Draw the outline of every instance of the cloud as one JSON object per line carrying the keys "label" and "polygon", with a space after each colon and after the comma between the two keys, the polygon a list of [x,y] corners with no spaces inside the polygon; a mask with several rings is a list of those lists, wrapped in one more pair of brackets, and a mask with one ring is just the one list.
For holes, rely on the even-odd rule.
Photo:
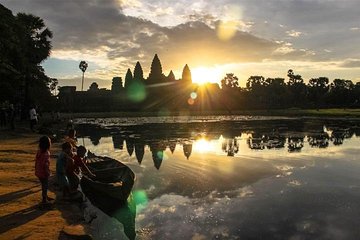
{"label": "cloud", "polygon": [[[42,0],[28,1],[21,1],[7,2],[19,11],[27,10],[44,18],[54,34],[53,45],[53,57],[73,60],[86,59],[94,61],[100,66],[105,67],[112,72],[118,72],[125,73],[126,67],[120,70],[119,66],[123,63],[131,68],[136,61],[140,60],[146,73],[147,72],[154,54],[158,53],[166,69],[182,68],[187,63],[191,65],[207,65],[221,64],[235,61],[239,62],[246,61],[260,61],[265,58],[269,58],[271,54],[277,47],[276,43],[237,30],[230,41],[222,41],[218,39],[215,29],[199,20],[185,23],[172,27],[164,27],[144,19],[124,15],[120,1],[106,1],[106,4],[95,0],[89,1],[65,1],[59,4]],[[155,14],[164,14],[169,15],[172,9],[168,7]],[[137,3],[129,2],[136,6]],[[210,18],[208,15],[203,17]]]}
{"label": "cloud", "polygon": [[360,68],[360,59],[351,59],[344,61],[340,66],[340,67],[347,68]]}
{"label": "cloud", "polygon": [[[87,1],[77,0],[63,2],[42,0],[2,0],[5,6],[17,12],[29,12],[42,17],[54,33],[52,58],[77,61],[86,60],[96,63],[99,69],[87,72],[94,78],[109,79],[116,75],[124,76],[127,68],[133,69],[136,61],[140,61],[146,76],[148,74],[153,55],[158,52],[166,75],[171,69],[178,73],[187,62],[191,67],[223,65],[227,64],[272,61],[343,61],[350,58],[356,58],[360,53],[354,46],[360,41],[360,36],[356,35],[358,22],[358,14],[356,9],[360,9],[360,2],[351,0],[345,5],[337,1],[285,1],[281,0],[267,1],[263,0],[255,1],[216,0],[209,2],[204,0],[191,2],[183,0],[171,1],[129,0],[110,0],[106,1],[92,0]],[[221,41],[216,34],[221,21],[235,21],[235,31],[227,41]],[[323,49],[332,49],[330,52]]]}
{"label": "cloud", "polygon": [[[259,238],[275,235],[285,239],[300,239],[310,236],[319,239],[337,239],[343,236],[350,238],[356,236],[356,227],[358,221],[353,222],[357,217],[356,213],[336,207],[344,196],[343,193],[322,191],[321,186],[305,185],[298,181],[278,178],[274,180],[264,181],[254,185],[255,195],[239,197],[235,192],[241,192],[241,187],[228,196],[215,191],[200,199],[193,199],[174,194],[165,194],[150,201],[148,206],[141,211],[137,217],[137,226],[140,231],[147,228],[148,234],[142,237],[154,239],[166,238],[177,239],[190,239],[198,237],[205,239],[221,238],[219,239]],[[348,203],[356,209],[357,203],[357,196],[348,192],[346,196]],[[177,230],[181,225],[181,231]]]}
{"label": "cloud", "polygon": [[136,0],[118,0],[121,7],[122,5],[122,8],[128,8],[137,7],[141,7],[144,5],[140,2],[142,1]]}
{"label": "cloud", "polygon": [[293,30],[289,30],[291,31],[286,31],[287,35],[293,37],[301,37],[299,36],[303,34],[303,33],[299,31]]}

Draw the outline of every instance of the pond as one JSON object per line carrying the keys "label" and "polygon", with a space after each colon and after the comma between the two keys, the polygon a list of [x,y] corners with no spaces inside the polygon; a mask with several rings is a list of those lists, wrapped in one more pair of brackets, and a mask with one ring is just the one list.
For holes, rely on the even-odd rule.
{"label": "pond", "polygon": [[[143,118],[77,119],[78,142],[94,153],[115,158],[126,164],[135,172],[137,177],[132,194],[136,203],[136,212],[135,221],[136,239],[357,239],[360,235],[360,119],[279,118],[273,117],[211,116],[207,117],[163,117]],[[106,233],[99,233],[103,239],[110,238],[109,231],[116,235],[115,227],[106,226]]]}

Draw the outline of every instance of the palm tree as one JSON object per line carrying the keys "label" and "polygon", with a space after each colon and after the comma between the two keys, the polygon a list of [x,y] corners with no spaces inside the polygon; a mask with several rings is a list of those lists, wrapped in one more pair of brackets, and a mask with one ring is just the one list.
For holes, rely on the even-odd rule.
{"label": "palm tree", "polygon": [[42,18],[29,14],[18,13],[16,17],[17,23],[19,24],[18,33],[21,40],[19,45],[21,54],[18,57],[17,63],[23,75],[24,83],[24,110],[26,109],[30,100],[30,85],[36,88],[41,87],[49,83],[49,78],[44,73],[43,68],[39,65],[50,56],[50,51],[52,47],[51,43],[52,33],[46,26]]}
{"label": "palm tree", "polygon": [[81,61],[79,65],[80,70],[83,72],[82,79],[82,86],[81,91],[83,91],[84,75],[85,72],[88,66],[88,63],[85,61]]}

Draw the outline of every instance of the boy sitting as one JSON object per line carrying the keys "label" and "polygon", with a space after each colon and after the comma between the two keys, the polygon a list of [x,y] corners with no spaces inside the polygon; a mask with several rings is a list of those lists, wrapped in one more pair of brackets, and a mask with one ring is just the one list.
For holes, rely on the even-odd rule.
{"label": "boy sitting", "polygon": [[78,147],[77,148],[77,153],[78,154],[73,157],[73,161],[68,165],[67,170],[67,174],[69,178],[70,186],[73,191],[77,190],[80,181],[79,176],[80,172],[84,173],[90,177],[95,177],[95,176],[89,169],[86,165],[85,156],[86,152],[87,152],[86,148],[84,146],[80,146]]}

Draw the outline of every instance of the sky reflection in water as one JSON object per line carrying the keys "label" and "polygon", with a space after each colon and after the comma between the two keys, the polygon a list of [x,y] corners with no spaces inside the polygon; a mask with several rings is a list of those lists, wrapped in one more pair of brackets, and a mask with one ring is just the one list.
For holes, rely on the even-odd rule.
{"label": "sky reflection in water", "polygon": [[159,124],[149,124],[121,127],[115,125],[111,127],[97,126],[95,132],[90,125],[79,126],[79,133],[85,136],[79,139],[79,144],[84,144],[90,151],[118,159],[130,166],[138,177],[133,191],[145,194],[148,200],[137,205],[136,227],[138,239],[308,239],[356,239],[360,234],[359,228],[360,220],[360,167],[359,163],[360,121],[312,120],[274,120],[251,122],[230,122]]}

